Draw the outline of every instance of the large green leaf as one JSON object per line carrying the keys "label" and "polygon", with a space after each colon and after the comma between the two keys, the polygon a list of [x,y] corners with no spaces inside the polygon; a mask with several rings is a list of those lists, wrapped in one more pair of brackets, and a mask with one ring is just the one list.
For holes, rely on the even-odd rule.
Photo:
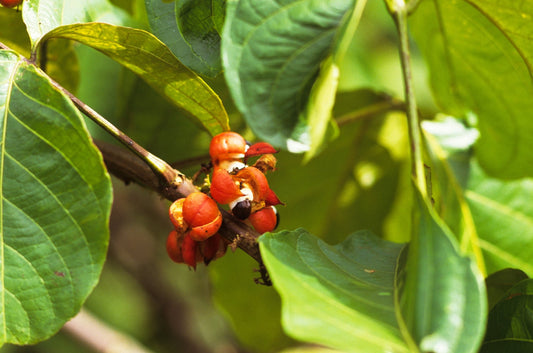
{"label": "large green leaf", "polygon": [[23,2],[22,13],[33,48],[50,31],[58,27],[69,24],[96,21],[100,21],[114,23],[124,23],[128,17],[126,12],[114,6],[107,0],[79,0],[75,1],[65,0],[33,0]]}
{"label": "large green leaf", "polygon": [[496,352],[514,352],[512,353],[530,352],[533,348],[533,280],[528,279],[522,281],[517,284],[506,293],[504,298],[490,311],[486,334],[481,353]]}
{"label": "large green leaf", "polygon": [[299,115],[304,109],[311,86],[318,73],[321,62],[332,52],[336,35],[346,16],[351,14],[355,0],[335,0],[331,1],[313,0],[285,0],[281,1],[267,0],[259,2],[251,0],[227,1],[227,14],[222,41],[222,59],[227,81],[237,106],[256,135],[262,139],[281,147],[302,151],[309,148],[309,129],[308,122],[299,120]]}
{"label": "large green leaf", "polygon": [[533,122],[525,112],[533,111],[533,82],[532,78],[533,58],[533,34],[531,23],[533,12],[533,3],[529,1],[467,0],[454,1],[441,0],[421,1],[411,21],[415,38],[429,66],[432,86],[436,100],[446,112],[459,117],[471,112],[477,116],[480,136],[475,150],[482,166],[492,175],[507,178],[514,178],[533,175],[533,155],[529,149],[533,142]]}
{"label": "large green leaf", "polygon": [[101,23],[87,23],[59,27],[47,34],[46,38],[62,38],[71,39],[97,49],[137,74],[157,91],[177,106],[185,110],[211,134],[213,135],[229,129],[228,117],[220,99],[203,80],[180,63],[165,45],[147,31]]}
{"label": "large green leaf", "polygon": [[212,78],[221,72],[220,47],[220,36],[219,31],[224,20],[224,0],[178,0],[167,3],[157,0],[145,0],[150,26],[154,34],[167,45],[183,64],[198,73]]}
{"label": "large green leaf", "polygon": [[42,73],[13,53],[5,50],[0,53],[0,184],[0,344],[7,342],[19,344],[35,343],[51,336],[69,319],[75,315],[90,292],[96,284],[104,262],[108,243],[108,222],[111,200],[110,181],[100,156],[87,133],[81,116],[67,97],[58,91]]}
{"label": "large green leaf", "polygon": [[475,223],[480,240],[480,246],[483,250],[487,268],[489,274],[508,267],[520,269],[529,275],[533,277],[533,265],[531,261],[533,257],[533,206],[531,202],[533,195],[533,179],[525,179],[509,182],[505,182],[489,177],[473,162],[468,187],[465,194],[474,218]]}
{"label": "large green leaf", "polygon": [[487,302],[484,287],[483,279],[472,259],[461,254],[456,245],[453,237],[444,225],[439,222],[433,212],[427,208],[419,196],[417,212],[413,225],[414,232],[406,257],[401,258],[398,275],[398,302],[401,312],[401,326],[409,331],[409,336],[422,352],[451,352],[455,353],[466,352],[476,352],[483,337],[485,326]]}
{"label": "large green leaf", "polygon": [[363,231],[353,234],[340,244],[331,246],[301,229],[292,232],[286,231],[275,234],[266,234],[260,238],[260,249],[274,285],[281,296],[283,305],[282,322],[286,331],[295,338],[328,346],[348,352],[408,352],[396,321],[393,294],[394,275],[398,257],[404,245],[383,241],[370,233]]}

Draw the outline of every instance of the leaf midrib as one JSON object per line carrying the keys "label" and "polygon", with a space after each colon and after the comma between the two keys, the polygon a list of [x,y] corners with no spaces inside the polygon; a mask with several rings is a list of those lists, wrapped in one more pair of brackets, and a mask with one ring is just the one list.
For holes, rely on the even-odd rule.
{"label": "leaf midrib", "polygon": [[3,341],[5,342],[7,338],[7,329],[5,301],[5,273],[4,240],[4,215],[3,204],[4,196],[3,192],[4,186],[4,170],[6,150],[6,146],[7,124],[10,100],[13,88],[13,84],[15,81],[15,76],[21,64],[20,60],[15,64],[9,77],[3,120],[2,131],[2,136],[0,142],[1,147],[0,148],[0,289],[1,293],[0,300],[0,308],[3,314],[2,317],[2,328],[3,332],[2,333]]}

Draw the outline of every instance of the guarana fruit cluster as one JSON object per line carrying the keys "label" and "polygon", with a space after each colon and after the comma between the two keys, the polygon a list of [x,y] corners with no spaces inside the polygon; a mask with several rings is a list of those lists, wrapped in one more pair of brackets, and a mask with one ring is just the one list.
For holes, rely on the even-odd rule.
{"label": "guarana fruit cluster", "polygon": [[[271,190],[266,177],[266,173],[275,169],[276,159],[272,154],[277,152],[269,143],[260,142],[249,146],[242,136],[234,132],[224,132],[214,137],[211,142],[209,150],[213,172],[211,179],[210,191],[211,197],[201,192],[196,192],[175,201],[169,208],[169,215],[175,229],[169,233],[166,244],[168,255],[173,261],[186,264],[193,268],[200,262],[207,264],[213,260],[224,255],[228,244],[217,232],[222,224],[222,217],[217,204],[227,205],[235,217],[250,225],[261,234],[276,229],[279,220],[275,205],[282,204],[275,193]],[[252,166],[247,165],[248,158],[260,156]]]}

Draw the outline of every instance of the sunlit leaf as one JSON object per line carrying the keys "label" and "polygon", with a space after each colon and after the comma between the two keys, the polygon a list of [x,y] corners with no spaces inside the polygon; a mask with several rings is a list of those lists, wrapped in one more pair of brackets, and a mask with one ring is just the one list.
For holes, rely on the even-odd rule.
{"label": "sunlit leaf", "polygon": [[311,86],[318,72],[321,62],[332,52],[338,28],[354,6],[355,0],[342,0],[328,1],[306,0],[302,1],[288,0],[281,1],[267,0],[259,2],[248,0],[234,1],[227,1],[227,13],[222,42],[222,58],[226,78],[236,105],[243,114],[248,124],[257,136],[273,144],[295,151],[303,151],[309,148],[309,139],[308,122],[299,120],[299,114],[304,109]]}
{"label": "sunlit leaf", "polygon": [[533,3],[528,1],[468,0],[456,1],[436,0],[432,1],[421,1],[411,20],[414,36],[429,66],[432,87],[437,101],[446,112],[456,116],[464,116],[473,112],[477,117],[480,136],[475,151],[481,164],[491,175],[507,178],[514,178],[533,175],[533,155],[530,148],[533,143],[533,122],[525,112],[533,111],[533,83],[532,79],[533,59],[533,33],[530,28],[533,15]]}
{"label": "sunlit leaf", "polygon": [[[323,64],[320,73],[311,90],[308,103],[303,118],[308,120],[309,126],[309,149],[305,155],[306,162],[318,153],[319,149],[323,147],[326,141],[326,133],[328,126],[332,121],[330,121],[335,100],[339,77],[339,69],[332,59],[328,57]],[[338,134],[337,127],[334,131]]]}
{"label": "sunlit leaf", "polygon": [[227,114],[219,98],[203,80],[180,63],[165,45],[148,32],[131,28],[110,25],[102,23],[88,23],[60,27],[49,33],[46,37],[53,38],[58,37],[74,40],[87,45],[100,51],[129,69],[138,75],[157,91],[177,106],[188,112],[196,122],[200,123],[209,133],[213,135],[229,129]]}
{"label": "sunlit leaf", "polygon": [[[436,138],[428,133],[424,134],[427,145],[427,158],[429,179],[431,183],[431,199],[436,212],[449,228],[455,236],[462,252],[473,255],[482,274],[486,274],[484,259],[481,251],[477,232],[472,214],[456,175],[468,174],[470,161],[468,151],[473,142],[469,135],[471,130],[461,130],[462,125],[456,122],[445,121],[443,122],[433,122],[432,129],[442,134]],[[448,136],[447,140],[449,151],[445,151],[438,143],[442,141],[446,143],[446,136],[442,136],[446,130],[455,137]],[[457,162],[454,170],[449,162],[459,159],[457,155],[464,156],[465,162],[460,165]],[[455,145],[458,151],[454,154],[450,155],[451,145]]]}
{"label": "sunlit leaf", "polygon": [[533,207],[531,201],[533,197],[533,179],[524,179],[510,182],[488,177],[475,162],[472,166],[468,187],[465,194],[470,206],[480,240],[480,245],[484,253],[488,274],[508,267],[520,269],[529,275],[533,277],[533,265],[531,261],[533,254]]}
{"label": "sunlit leaf", "polygon": [[0,256],[0,314],[0,343],[30,344],[48,338],[79,311],[82,304],[97,282],[106,254],[108,239],[108,222],[111,200],[110,181],[100,156],[87,133],[81,116],[67,97],[58,91],[43,74],[28,63],[9,51],[0,51],[0,119],[2,132],[0,140]]}
{"label": "sunlit leaf", "polygon": [[414,232],[406,257],[401,258],[398,276],[398,302],[401,312],[402,325],[409,333],[409,338],[424,352],[439,352],[443,353],[476,352],[482,340],[485,327],[487,305],[483,279],[472,259],[460,253],[453,237],[444,225],[437,221],[437,217],[424,204],[420,196],[417,198],[419,207],[413,226]]}
{"label": "sunlit leaf", "polygon": [[27,28],[33,47],[50,31],[58,27],[65,25],[94,21],[98,21],[114,23],[123,23],[128,17],[127,13],[111,4],[108,0],[78,0],[74,1],[68,0],[33,0],[23,2],[22,9],[23,18]]}
{"label": "sunlit leaf", "polygon": [[398,257],[404,245],[383,241],[370,233],[364,231],[353,234],[340,244],[331,246],[301,229],[290,232],[286,231],[260,237],[261,252],[272,279],[274,286],[281,296],[283,305],[282,322],[285,329],[290,335],[298,339],[321,344],[348,352],[408,352],[396,322],[393,294],[394,275]]}

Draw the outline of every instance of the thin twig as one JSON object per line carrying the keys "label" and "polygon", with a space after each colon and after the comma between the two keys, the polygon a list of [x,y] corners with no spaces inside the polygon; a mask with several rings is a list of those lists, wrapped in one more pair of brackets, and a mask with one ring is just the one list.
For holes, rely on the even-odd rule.
{"label": "thin twig", "polygon": [[406,107],[405,102],[401,101],[391,98],[391,99],[373,104],[370,105],[358,110],[341,116],[335,119],[339,127],[350,123],[359,120],[367,118],[381,114],[393,111],[404,111]]}
{"label": "thin twig", "polygon": [[65,324],[62,330],[77,338],[81,342],[96,352],[103,353],[153,353],[132,338],[119,332],[101,321],[84,309],[82,309],[75,317]]}
{"label": "thin twig", "polygon": [[407,114],[410,142],[411,152],[412,174],[417,186],[425,199],[427,199],[427,192],[422,153],[422,140],[420,124],[414,90],[408,33],[407,22],[408,9],[404,0],[390,0],[388,3],[391,14],[395,21],[398,30],[400,43],[400,56],[404,82],[404,89],[407,106]]}

